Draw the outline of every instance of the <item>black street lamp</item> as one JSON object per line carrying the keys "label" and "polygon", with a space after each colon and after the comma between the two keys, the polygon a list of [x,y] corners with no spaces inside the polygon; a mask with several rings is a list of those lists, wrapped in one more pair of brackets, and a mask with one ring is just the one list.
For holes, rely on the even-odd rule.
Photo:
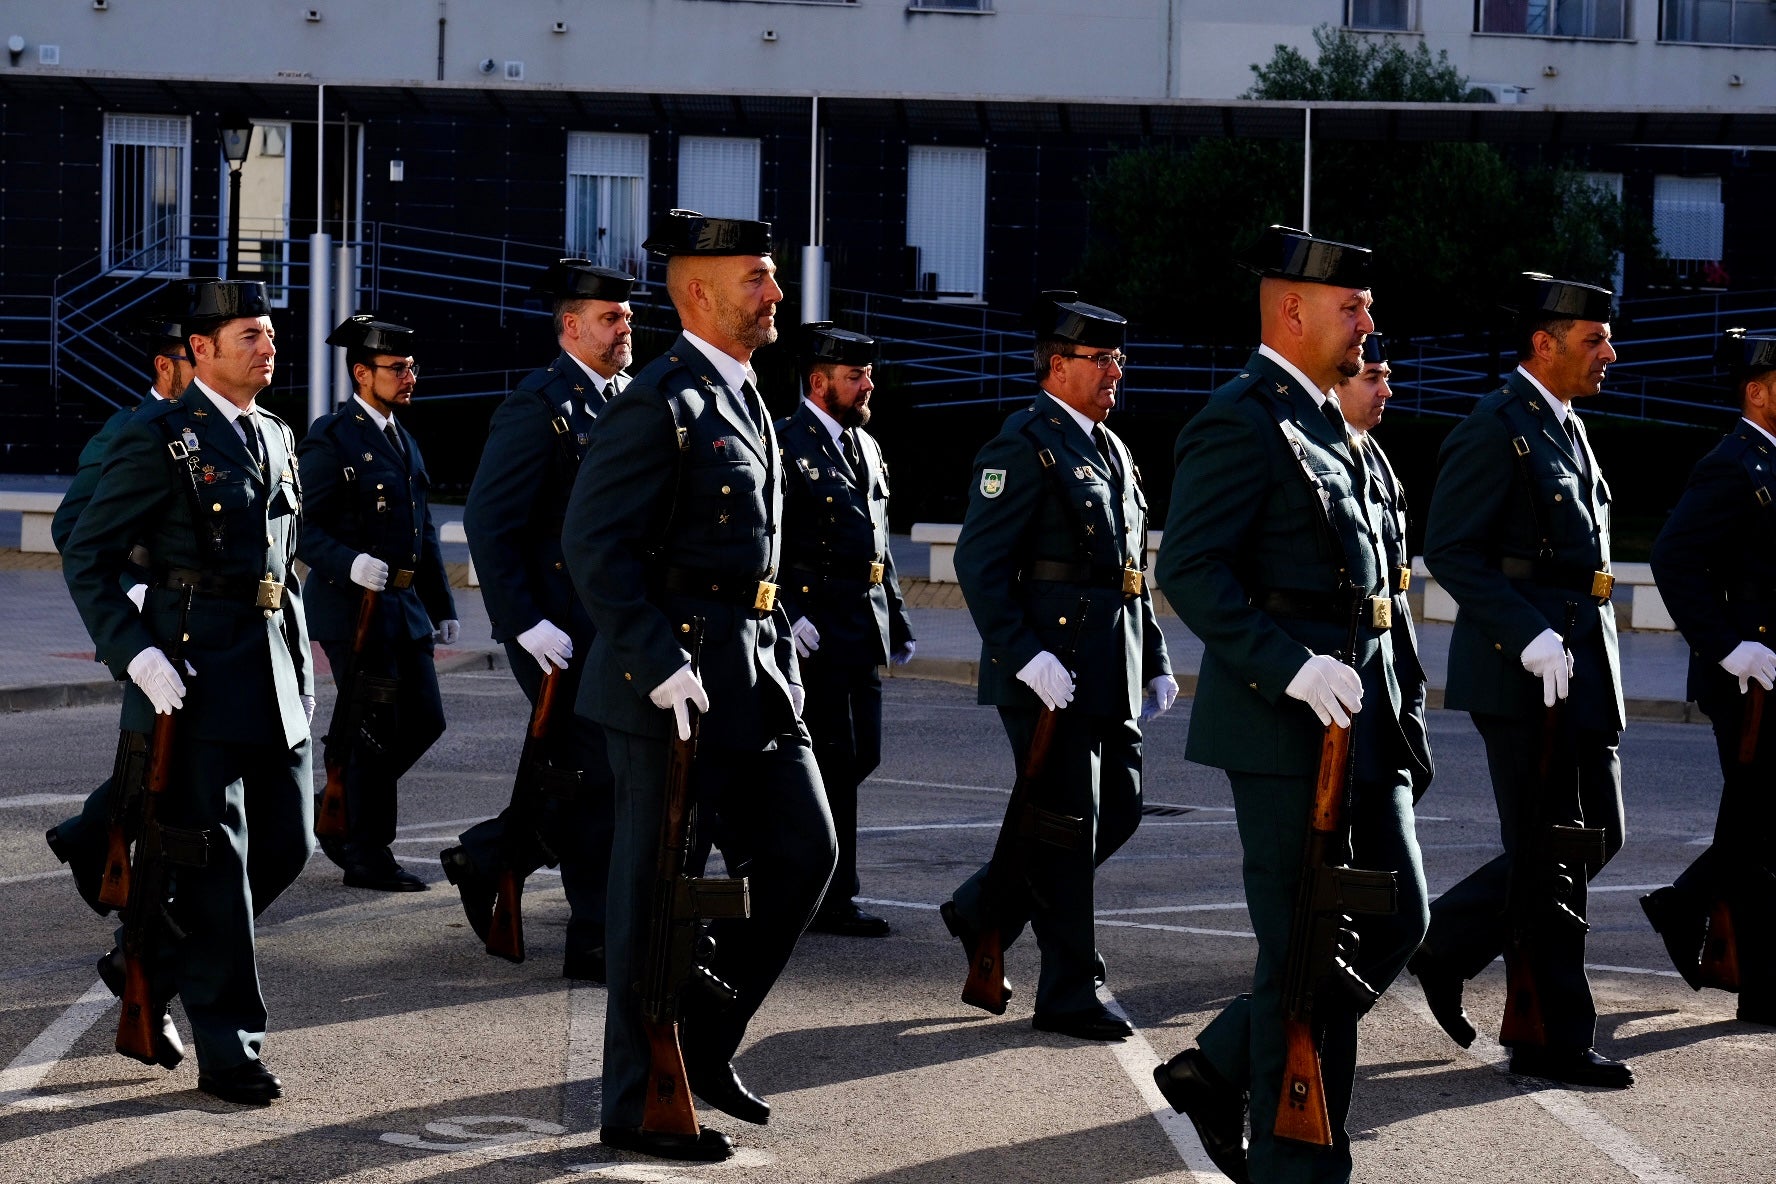
{"label": "black street lamp", "polygon": [[249,154],[252,131],[251,121],[231,116],[223,121],[220,132],[222,151],[230,170],[230,192],[229,245],[225,278],[239,278],[237,273],[239,251],[241,170]]}

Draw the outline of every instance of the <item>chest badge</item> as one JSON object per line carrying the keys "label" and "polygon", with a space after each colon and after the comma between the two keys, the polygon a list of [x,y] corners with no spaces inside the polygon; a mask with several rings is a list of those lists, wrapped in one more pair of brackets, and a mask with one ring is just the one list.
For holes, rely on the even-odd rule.
{"label": "chest badge", "polygon": [[202,469],[202,474],[201,479],[206,484],[214,484],[218,478],[217,471],[213,465],[204,465]]}
{"label": "chest badge", "polygon": [[1003,493],[1006,481],[1006,470],[995,468],[984,468],[982,472],[979,486],[982,496],[989,499],[996,498]]}
{"label": "chest badge", "polygon": [[363,462],[368,463],[373,462],[374,458],[371,452],[366,451],[362,455]]}
{"label": "chest badge", "polygon": [[181,440],[188,451],[194,452],[199,449],[199,443],[197,437],[191,428],[187,427],[181,430]]}

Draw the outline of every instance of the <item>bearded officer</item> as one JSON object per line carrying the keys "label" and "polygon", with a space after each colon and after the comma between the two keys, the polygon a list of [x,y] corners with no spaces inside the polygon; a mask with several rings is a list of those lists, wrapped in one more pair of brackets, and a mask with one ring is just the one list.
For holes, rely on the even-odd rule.
{"label": "bearded officer", "polygon": [[487,939],[499,870],[509,867],[521,881],[544,863],[558,863],[570,911],[562,973],[565,978],[601,982],[605,979],[605,910],[611,834],[612,784],[602,729],[573,709],[594,630],[566,571],[561,542],[562,523],[595,419],[629,381],[624,371],[632,359],[631,275],[568,257],[551,265],[533,290],[549,301],[560,354],[551,364],[528,375],[495,412],[463,518],[495,639],[504,643],[513,675],[533,707],[546,673],[559,670],[558,719],[551,724],[551,762],[580,773],[572,799],[547,798],[538,819],[527,827],[508,810],[463,832],[460,844],[439,855],[448,878],[458,889],[473,932]]}
{"label": "bearded officer", "polygon": [[[434,645],[455,642],[460,627],[428,503],[430,479],[416,439],[395,414],[411,404],[418,377],[412,329],[360,313],[339,324],[326,343],[343,347],[356,390],[353,398],[313,423],[298,452],[309,511],[299,555],[311,570],[309,605],[311,628],[335,672],[353,668],[352,644],[364,592],[378,594],[373,629],[357,662],[357,673],[395,681],[392,721],[370,709],[368,726],[381,750],[358,741],[345,768],[346,835],[321,842],[323,850],[342,867],[346,886],[382,891],[422,891],[427,884],[398,865],[391,848],[397,826],[397,782],[446,730],[434,663]],[[343,693],[335,705],[335,722],[348,702]]]}
{"label": "bearded officer", "polygon": [[[1280,1139],[1274,1134],[1284,1068],[1284,973],[1325,728],[1348,725],[1353,762],[1348,791],[1351,866],[1394,873],[1399,901],[1393,914],[1357,918],[1357,973],[1376,992],[1385,991],[1423,936],[1426,893],[1412,810],[1412,785],[1422,771],[1405,733],[1404,674],[1392,631],[1383,507],[1360,449],[1353,447],[1333,387],[1362,370],[1362,344],[1371,330],[1370,250],[1274,225],[1261,234],[1246,262],[1258,274],[1261,345],[1238,376],[1218,389],[1177,439],[1177,473],[1157,570],[1161,586],[1184,622],[1205,644],[1185,756],[1228,772],[1242,847],[1246,899],[1258,946],[1252,989],[1215,1016],[1191,1047],[1155,1070],[1156,1082],[1174,1108],[1189,1115],[1212,1158],[1235,1181],[1347,1181],[1351,1172],[1348,1115],[1362,1008],[1341,993],[1321,992],[1315,1011],[1331,1147]],[[1344,656],[1354,613],[1359,623],[1356,655]],[[1252,1142],[1243,1147],[1248,1089]]]}
{"label": "bearded officer", "polygon": [[784,522],[782,599],[789,617],[807,697],[805,717],[838,835],[839,858],[833,881],[810,927],[816,932],[875,938],[889,934],[887,920],[863,911],[853,899],[861,887],[857,871],[858,788],[880,762],[882,742],[882,696],[879,666],[908,662],[916,647],[899,587],[889,541],[888,470],[878,443],[863,427],[870,421],[876,342],[864,336],[819,321],[802,326],[797,358],[805,395],[794,414],[775,423],[788,475]]}
{"label": "bearded officer", "polygon": [[[690,707],[703,713],[692,787],[699,818],[730,868],[743,868],[751,883],[751,917],[716,920],[710,930],[716,949],[710,969],[738,993],[732,1005],[718,1009],[701,995],[686,1000],[679,1035],[690,1089],[706,1103],[748,1123],[767,1122],[772,1107],[743,1084],[731,1063],[751,1019],[782,970],[832,876],[837,845],[802,713],[803,694],[787,616],[774,599],[781,553],[782,473],[774,432],[749,364],[754,350],[776,339],[775,312],[782,296],[769,250],[769,224],[674,210],[656,223],[646,249],[667,257],[666,288],[685,330],[599,417],[569,503],[562,539],[568,570],[597,630],[580,687],[578,710],[604,727],[616,791],[607,937],[610,990],[605,1028],[601,1139],[607,1146],[679,1159],[718,1160],[732,1155],[732,1139],[706,1126],[693,1138],[641,1129],[650,1055],[636,984],[645,940],[671,736],[688,737]],[[686,646],[695,617],[706,621],[700,668],[693,671]]]}
{"label": "bearded officer", "polygon": [[[1105,969],[1095,949],[1093,901],[1094,871],[1132,836],[1141,818],[1142,720],[1170,708],[1178,694],[1144,574],[1148,509],[1127,447],[1105,427],[1123,373],[1126,320],[1067,291],[1043,292],[1034,309],[1037,395],[1031,407],[1015,412],[976,457],[969,505],[955,551],[957,575],[982,642],[979,702],[997,706],[1016,762],[1023,763],[1044,708],[1057,711],[1040,806],[1085,821],[1085,843],[1071,849],[1034,843],[1027,858],[1031,897],[1001,928],[1007,948],[1029,920],[1042,959],[1032,1017],[1035,1029],[1090,1040],[1122,1040],[1133,1029],[1098,1000]],[[941,913],[972,963],[978,934],[987,924],[989,862],[959,887]]]}
{"label": "bearded officer", "polygon": [[[1625,832],[1618,743],[1624,717],[1610,566],[1610,492],[1572,402],[1599,393],[1613,351],[1609,289],[1525,272],[1513,300],[1519,365],[1445,440],[1427,518],[1425,563],[1459,606],[1450,642],[1446,706],[1469,711],[1486,749],[1505,850],[1443,894],[1432,907],[1430,932],[1411,966],[1441,1027],[1464,1048],[1475,1036],[1462,1007],[1463,984],[1499,957],[1505,945],[1510,880],[1523,810],[1552,810],[1548,822],[1603,830],[1602,861],[1547,878],[1547,903],[1561,890],[1566,908],[1583,918],[1587,882],[1621,846]],[[1584,934],[1579,926],[1548,925],[1535,935],[1529,956],[1540,998],[1546,1044],[1515,1044],[1511,1071],[1572,1084],[1624,1088],[1634,1083],[1631,1068],[1594,1050],[1596,1014],[1584,968]],[[1567,760],[1576,766],[1576,801],[1550,801],[1538,768],[1547,711],[1563,700]]]}

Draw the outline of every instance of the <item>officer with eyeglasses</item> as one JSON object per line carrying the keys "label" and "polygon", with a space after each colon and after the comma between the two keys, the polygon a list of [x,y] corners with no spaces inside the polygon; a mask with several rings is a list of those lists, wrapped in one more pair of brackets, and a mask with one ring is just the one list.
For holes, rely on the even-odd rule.
{"label": "officer with eyeglasses", "polygon": [[[418,372],[412,354],[414,331],[364,313],[347,319],[326,340],[344,348],[357,393],[351,400],[315,421],[298,452],[308,511],[298,556],[310,567],[309,627],[334,669],[396,681],[393,708],[369,723],[376,744],[354,743],[345,774],[347,823],[345,837],[322,839],[322,850],[343,869],[346,886],[385,891],[422,891],[427,883],[399,866],[390,847],[396,829],[398,781],[446,730],[434,663],[434,647],[456,642],[459,624],[427,498],[430,479],[416,439],[396,418],[397,410],[411,405]],[[352,645],[365,589],[378,594],[371,634],[354,667]],[[343,687],[334,717],[348,701]]]}
{"label": "officer with eyeglasses", "polygon": [[[1172,707],[1177,691],[1144,570],[1148,508],[1127,446],[1104,426],[1125,367],[1125,319],[1063,290],[1042,293],[1033,310],[1037,394],[1031,406],[1014,413],[976,457],[968,507],[956,550],[956,571],[982,642],[978,701],[998,707],[1016,763],[1022,766],[1045,708],[1058,713],[1038,806],[1085,820],[1084,842],[1068,848],[1033,843],[1025,865],[1031,891],[1012,914],[989,901],[990,862],[971,876],[942,907],[943,919],[972,964],[980,931],[996,919],[1007,947],[1028,921],[1036,936],[1042,962],[1034,997],[1034,1028],[1087,1040],[1124,1040],[1133,1029],[1097,999],[1106,969],[1094,946],[1093,895],[1094,871],[1134,833],[1140,819],[1143,721]],[[990,897],[1002,901],[1001,885],[991,886]]]}

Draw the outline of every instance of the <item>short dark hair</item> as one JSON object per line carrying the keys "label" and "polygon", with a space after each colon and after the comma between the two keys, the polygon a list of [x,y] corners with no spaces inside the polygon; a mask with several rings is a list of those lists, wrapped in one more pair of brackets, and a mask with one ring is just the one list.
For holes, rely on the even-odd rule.
{"label": "short dark hair", "polygon": [[1034,351],[1034,374],[1038,381],[1046,379],[1050,372],[1052,358],[1067,354],[1069,343],[1054,338],[1043,338],[1037,340]]}
{"label": "short dark hair", "polygon": [[183,341],[188,357],[195,363],[196,352],[192,346],[192,339],[199,337],[209,339],[213,346],[219,346],[218,334],[221,328],[234,318],[217,318],[190,323],[186,325]]}
{"label": "short dark hair", "polygon": [[811,376],[816,371],[823,373],[827,378],[830,385],[835,377],[840,363],[826,361],[811,360],[799,363],[798,368],[801,384],[803,394],[811,394]]}
{"label": "short dark hair", "polygon": [[1563,319],[1526,321],[1521,327],[1516,347],[1519,363],[1534,356],[1535,352],[1533,341],[1534,335],[1538,332],[1546,332],[1559,341],[1564,341],[1565,336],[1576,322],[1572,317]]}
{"label": "short dark hair", "polygon": [[356,387],[355,368],[360,365],[374,369],[375,365],[374,360],[379,352],[360,347],[348,347],[345,355],[348,374],[352,375],[352,381]]}
{"label": "short dark hair", "polygon": [[564,297],[555,301],[552,310],[552,319],[555,336],[560,337],[564,331],[564,316],[568,314],[580,315],[585,305],[590,302],[589,298],[575,297]]}

